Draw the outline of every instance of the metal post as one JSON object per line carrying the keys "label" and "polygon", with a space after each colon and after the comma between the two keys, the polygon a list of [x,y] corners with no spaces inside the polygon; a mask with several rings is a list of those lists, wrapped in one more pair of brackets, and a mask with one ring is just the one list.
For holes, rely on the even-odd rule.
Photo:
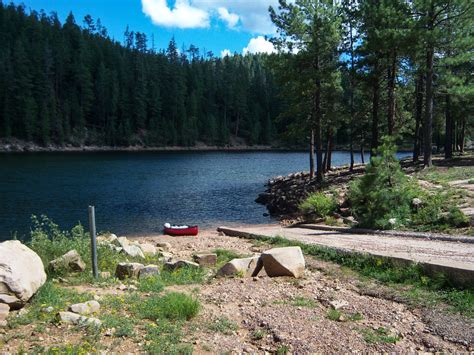
{"label": "metal post", "polygon": [[91,253],[92,265],[93,277],[98,278],[97,256],[96,230],[95,219],[95,210],[94,206],[90,206],[88,207],[89,217],[89,226],[91,241]]}

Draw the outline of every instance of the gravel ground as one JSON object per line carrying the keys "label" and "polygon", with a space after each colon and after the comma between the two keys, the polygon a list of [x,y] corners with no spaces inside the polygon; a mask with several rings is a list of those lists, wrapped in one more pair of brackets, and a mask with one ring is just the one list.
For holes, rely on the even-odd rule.
{"label": "gravel ground", "polygon": [[[442,352],[459,352],[474,351],[473,321],[459,316],[447,313],[440,309],[425,309],[408,305],[396,292],[366,280],[362,281],[353,273],[335,264],[306,257],[307,268],[304,277],[298,280],[285,277],[272,279],[263,274],[257,278],[212,279],[207,283],[200,285],[172,286],[168,290],[197,293],[203,308],[198,316],[190,322],[184,340],[193,345],[194,353],[257,353],[287,351],[303,353],[318,352],[394,352],[400,353],[421,351]],[[197,237],[178,237],[154,236],[139,238],[150,242],[165,241],[171,243],[173,255],[190,260],[193,253],[213,250],[218,248],[232,250],[241,254],[252,254],[262,252],[270,247],[262,244],[254,245],[248,240],[222,236],[213,231],[204,231]],[[15,353],[22,349],[29,350],[34,345],[50,346],[54,344],[77,343],[83,341],[78,332],[66,326],[48,325],[42,333],[28,325],[14,330],[7,330],[3,336],[11,338],[7,346],[0,350]],[[140,339],[115,338],[107,337],[103,331],[100,342],[105,348],[115,352],[140,352],[144,347]],[[100,288],[84,285],[75,288],[100,295],[125,293],[116,287]],[[223,332],[209,329],[217,320],[226,318],[236,327]],[[344,301],[348,304],[340,309],[339,317],[331,317],[331,301]]]}

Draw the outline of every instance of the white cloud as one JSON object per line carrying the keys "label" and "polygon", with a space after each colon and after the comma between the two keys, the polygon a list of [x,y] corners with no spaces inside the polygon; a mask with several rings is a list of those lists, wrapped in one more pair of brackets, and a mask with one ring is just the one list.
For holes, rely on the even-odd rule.
{"label": "white cloud", "polygon": [[275,33],[275,28],[271,21],[268,11],[269,6],[278,7],[278,0],[176,0],[174,7],[168,6],[167,0],[141,0],[144,13],[151,17],[155,24],[168,27],[188,28],[209,27],[211,18],[219,19],[225,22],[229,29],[237,29],[248,32],[258,34],[271,34]]}
{"label": "white cloud", "polygon": [[247,46],[243,50],[243,54],[245,55],[251,53],[249,54],[262,53],[272,53],[276,52],[276,50],[273,44],[265,39],[263,36],[257,36],[259,37],[251,38]]}
{"label": "white cloud", "polygon": [[219,7],[218,10],[219,18],[228,24],[226,25],[230,28],[234,28],[237,24],[239,21],[239,17],[237,14],[231,13],[225,8],[223,7]]}
{"label": "white cloud", "polygon": [[231,56],[232,54],[230,50],[229,49],[225,49],[221,51],[221,57],[223,58],[227,56]]}
{"label": "white cloud", "polygon": [[154,24],[166,27],[189,28],[204,28],[209,27],[210,21],[208,12],[200,8],[194,6],[187,0],[176,0],[174,7],[168,7],[167,0],[142,0],[142,11],[151,18]]}

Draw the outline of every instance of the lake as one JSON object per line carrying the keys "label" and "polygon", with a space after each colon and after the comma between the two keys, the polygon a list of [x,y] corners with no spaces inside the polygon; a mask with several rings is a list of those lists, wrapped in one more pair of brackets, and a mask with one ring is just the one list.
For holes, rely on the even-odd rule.
{"label": "lake", "polygon": [[[272,219],[263,215],[266,211],[265,207],[254,202],[257,195],[265,189],[264,185],[267,180],[275,176],[308,169],[308,154],[301,152],[122,152],[57,153],[0,154],[0,240],[9,239],[15,231],[21,240],[29,234],[31,214],[45,214],[59,224],[62,229],[69,229],[79,221],[88,226],[87,205],[94,205],[96,209],[97,230],[114,232],[119,235],[141,235],[160,232],[164,222],[198,224],[205,229],[223,224],[242,224],[269,223]],[[345,152],[333,152],[333,165],[342,165],[349,163],[349,154]]]}

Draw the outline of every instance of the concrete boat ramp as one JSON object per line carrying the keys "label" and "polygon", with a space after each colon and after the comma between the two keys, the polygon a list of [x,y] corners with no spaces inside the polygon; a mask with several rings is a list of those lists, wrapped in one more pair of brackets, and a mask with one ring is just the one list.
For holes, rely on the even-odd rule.
{"label": "concrete boat ramp", "polygon": [[368,254],[387,258],[406,263],[419,263],[424,269],[426,273],[432,275],[438,273],[445,273],[453,283],[463,287],[474,287],[474,243],[465,241],[472,237],[462,237],[449,242],[444,238],[430,238],[403,236],[353,233],[349,230],[340,231],[329,228],[320,229],[316,226],[292,227],[284,227],[277,225],[265,225],[237,228],[218,227],[218,231],[230,236],[246,238],[253,238],[261,236],[270,237],[280,236],[290,240],[294,240],[307,244],[314,244],[335,249],[342,253],[351,253]]}

